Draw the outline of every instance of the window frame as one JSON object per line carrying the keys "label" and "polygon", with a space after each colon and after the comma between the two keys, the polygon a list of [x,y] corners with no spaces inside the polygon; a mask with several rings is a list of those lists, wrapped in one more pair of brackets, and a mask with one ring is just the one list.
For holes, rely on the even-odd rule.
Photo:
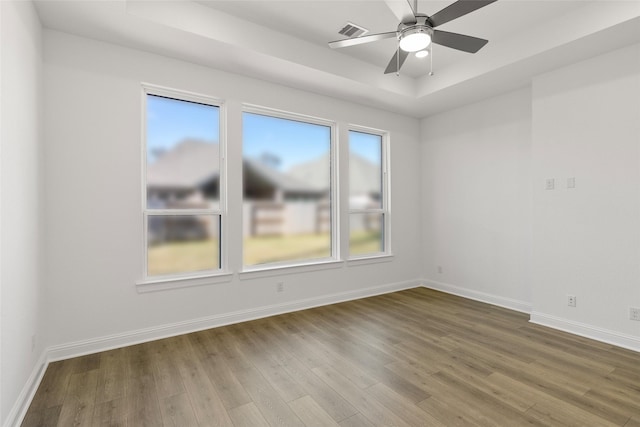
{"label": "window frame", "polygon": [[[328,127],[330,131],[330,159],[329,163],[330,171],[329,175],[330,181],[330,198],[331,204],[330,217],[331,256],[309,260],[299,260],[283,261],[252,265],[245,265],[244,260],[245,245],[243,236],[241,236],[241,266],[240,275],[247,277],[255,277],[254,273],[259,275],[263,272],[267,274],[271,271],[284,269],[298,271],[309,268],[330,268],[342,259],[340,253],[339,231],[340,227],[339,202],[340,198],[338,180],[338,125],[336,121],[298,113],[291,112],[249,103],[241,103],[241,159],[244,155],[244,149],[243,118],[245,113],[254,114],[275,118]],[[241,194],[241,205],[244,206],[244,194]],[[244,223],[244,208],[242,214]]]}
{"label": "window frame", "polygon": [[[155,290],[177,287],[194,286],[205,284],[202,279],[211,278],[218,278],[225,279],[231,275],[228,271],[228,257],[227,252],[228,244],[227,195],[227,132],[226,105],[222,99],[202,94],[144,83],[142,87],[141,118],[141,156],[142,164],[141,173],[142,215],[143,271],[142,280],[136,283],[141,291],[149,291],[145,285],[154,285]],[[180,101],[202,104],[218,108],[219,132],[219,151],[220,155],[219,174],[219,202],[218,209],[151,209],[147,207],[147,100],[149,95],[163,97]],[[182,272],[150,276],[148,272],[148,221],[150,216],[182,216],[212,215],[219,218],[218,235],[218,258],[219,268],[215,269],[189,272]],[[187,285],[182,281],[191,281]]]}
{"label": "window frame", "polygon": [[[390,136],[388,131],[357,125],[350,124],[347,129],[347,150],[348,164],[350,160],[350,139],[351,132],[362,133],[381,137],[381,207],[377,208],[359,209],[352,209],[349,204],[348,210],[347,227],[347,260],[351,262],[366,261],[372,262],[379,258],[384,258],[392,256],[391,245],[391,226],[390,191],[391,187],[390,176]],[[382,214],[383,218],[382,227],[382,235],[383,243],[382,251],[368,254],[351,255],[350,246],[350,238],[351,234],[350,225],[351,214],[366,214],[371,213]],[[347,194],[350,195],[350,177],[348,177]]]}

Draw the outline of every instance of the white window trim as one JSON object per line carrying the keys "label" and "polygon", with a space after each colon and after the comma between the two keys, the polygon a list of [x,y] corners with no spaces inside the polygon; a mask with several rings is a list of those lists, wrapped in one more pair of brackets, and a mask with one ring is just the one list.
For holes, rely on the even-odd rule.
{"label": "white window trim", "polygon": [[238,276],[240,280],[248,280],[269,277],[280,276],[290,274],[298,274],[319,271],[337,269],[343,268],[345,263],[341,260],[325,259],[320,260],[316,260],[298,264],[281,264],[279,265],[267,264],[258,268],[248,268],[239,273]]}
{"label": "white window trim", "polygon": [[138,293],[143,293],[160,291],[181,288],[216,284],[223,283],[227,283],[231,281],[233,277],[233,273],[227,272],[220,272],[215,274],[193,275],[182,277],[172,277],[160,279],[152,279],[137,281],[136,286]]}
{"label": "white window trim", "polygon": [[[391,213],[390,204],[391,196],[390,192],[391,188],[390,173],[390,137],[388,131],[357,125],[349,124],[347,131],[347,136],[351,131],[380,136],[382,145],[381,149],[382,161],[382,207],[369,209],[348,209],[348,215],[350,220],[351,214],[366,213],[382,213],[384,218],[383,227],[383,251],[374,253],[352,256],[348,252],[347,259],[350,265],[357,265],[368,264],[371,262],[378,262],[389,261],[393,259],[393,253],[391,247]],[[347,241],[349,240],[350,232],[350,221],[347,219]]]}
{"label": "white window trim", "polygon": [[[218,98],[187,91],[170,88],[142,82],[141,105],[141,159],[142,163],[141,172],[141,204],[143,237],[142,242],[143,263],[142,280],[135,282],[139,292],[145,292],[222,282],[230,280],[231,274],[228,269],[228,257],[227,253],[228,243],[227,200],[227,166],[226,143],[227,139],[226,126],[226,107],[224,101]],[[165,210],[147,210],[147,148],[146,127],[147,121],[147,95],[153,95],[218,107],[219,117],[219,148],[220,152],[219,179],[219,209]],[[148,276],[147,265],[148,254],[147,241],[147,222],[149,216],[166,216],[169,215],[210,215],[219,216],[220,220],[219,229],[219,255],[220,269],[153,276]]]}
{"label": "white window trim", "polygon": [[287,261],[248,266],[244,264],[244,245],[242,245],[242,266],[239,275],[243,278],[261,277],[265,275],[271,275],[277,272],[291,271],[292,272],[313,271],[317,269],[336,268],[336,264],[342,265],[339,240],[340,217],[339,213],[338,166],[338,150],[337,125],[336,121],[272,108],[253,104],[242,103],[241,114],[248,113],[295,121],[329,127],[330,131],[330,182],[331,204],[331,256],[323,258]]}

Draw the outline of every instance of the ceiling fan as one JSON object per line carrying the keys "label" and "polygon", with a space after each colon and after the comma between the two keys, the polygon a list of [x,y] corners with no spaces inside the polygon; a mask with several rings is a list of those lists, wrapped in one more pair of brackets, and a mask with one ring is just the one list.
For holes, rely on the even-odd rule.
{"label": "ceiling fan", "polygon": [[470,53],[477,53],[489,40],[434,29],[439,26],[490,4],[498,0],[459,0],[431,16],[417,12],[417,0],[412,5],[409,0],[405,1],[385,0],[387,4],[400,20],[396,31],[374,34],[329,42],[330,48],[340,48],[372,42],[395,37],[398,41],[398,48],[385,70],[385,74],[398,72],[411,52],[423,51],[432,43]]}

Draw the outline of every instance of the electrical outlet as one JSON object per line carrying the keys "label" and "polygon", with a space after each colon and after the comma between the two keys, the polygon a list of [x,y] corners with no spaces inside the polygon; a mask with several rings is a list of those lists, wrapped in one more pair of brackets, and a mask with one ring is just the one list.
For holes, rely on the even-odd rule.
{"label": "electrical outlet", "polygon": [[567,299],[568,306],[572,307],[576,307],[576,296],[572,295],[568,295],[568,301]]}
{"label": "electrical outlet", "polygon": [[548,190],[554,190],[555,186],[555,180],[552,178],[550,178],[545,180],[545,189]]}
{"label": "electrical outlet", "polygon": [[276,291],[277,293],[281,293],[284,292],[284,283],[282,282],[278,282],[276,285]]}
{"label": "electrical outlet", "polygon": [[640,321],[640,308],[638,308],[630,307],[630,318],[631,320]]}
{"label": "electrical outlet", "polygon": [[442,266],[438,265],[437,268],[437,270],[438,274],[442,274],[443,273],[443,269]]}

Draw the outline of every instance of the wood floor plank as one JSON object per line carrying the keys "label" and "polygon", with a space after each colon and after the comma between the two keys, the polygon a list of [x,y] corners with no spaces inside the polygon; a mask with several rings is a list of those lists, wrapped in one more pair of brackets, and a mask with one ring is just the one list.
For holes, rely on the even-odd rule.
{"label": "wood floor plank", "polygon": [[239,371],[245,371],[254,367],[251,364],[238,350],[236,344],[236,340],[230,328],[221,328],[215,331],[214,330],[216,344],[220,349],[220,353],[229,369],[234,372]]}
{"label": "wood floor plank", "polygon": [[93,414],[97,387],[98,373],[95,369],[78,373],[75,373],[70,376],[69,383],[63,404],[61,408],[58,424],[62,426],[77,426],[90,425]]}
{"label": "wood floor plank", "polygon": [[623,426],[626,427],[640,427],[640,414],[629,419],[627,423]]}
{"label": "wood floor plank", "polygon": [[410,426],[387,408],[368,395],[368,393],[358,387],[337,371],[328,365],[322,367],[314,368],[313,372],[321,378],[326,383],[339,393],[346,400],[352,405],[374,425],[381,426]]}
{"label": "wood floor plank", "polygon": [[197,357],[188,337],[184,335],[172,338],[172,343],[176,348],[174,352],[176,359],[176,363],[185,388],[198,421],[200,425],[211,426],[232,426],[232,422],[220,397],[217,391],[214,387]]}
{"label": "wood floor plank", "polygon": [[289,405],[296,414],[306,426],[331,427],[337,427],[339,426],[332,417],[317,404],[314,399],[307,395],[293,401],[289,402]]}
{"label": "wood floor plank", "polygon": [[316,338],[315,336],[301,332],[296,336],[305,342],[299,344],[302,346],[308,346],[309,351],[314,351],[321,354],[324,363],[316,367],[323,366],[329,364],[345,376],[359,387],[364,388],[368,387],[378,382],[365,372],[363,364],[353,363],[354,359],[349,358],[345,359],[340,353],[333,350],[331,346]]}
{"label": "wood floor plank", "polygon": [[100,368],[102,359],[103,353],[96,353],[77,357],[73,359],[73,364],[72,373],[81,373],[90,371],[95,370]]}
{"label": "wood floor plank", "polygon": [[[327,328],[328,323],[320,321],[312,316],[308,313],[301,311],[299,316],[301,322],[305,322],[309,328],[307,332],[335,353],[348,359],[357,358],[360,365],[374,367],[381,366],[392,361],[389,356],[371,346],[361,342],[350,341],[341,330],[332,330]],[[324,324],[325,328],[320,326]]]}
{"label": "wood floor plank", "polygon": [[133,426],[158,426],[162,425],[162,419],[156,389],[155,379],[151,373],[143,375],[129,375],[127,383],[126,406],[127,424]]}
{"label": "wood floor plank", "polygon": [[390,356],[366,363],[352,363],[351,360],[363,361],[359,351],[346,358],[341,349],[337,351],[333,350],[332,344],[327,344],[322,337],[313,336],[311,340],[315,339],[318,341],[313,344],[315,348],[323,348],[326,353],[325,356],[332,368],[336,370],[360,388],[367,388],[379,382],[383,382],[395,390],[416,402],[420,401],[428,397],[427,393],[410,383],[379,365],[387,360],[393,360]]}
{"label": "wood floor plank", "polygon": [[476,387],[465,379],[460,377],[449,371],[442,371],[432,376],[445,383],[450,387],[456,390],[456,398],[463,402],[469,408],[475,411],[479,415],[474,419],[485,419],[484,414],[492,414],[487,425],[532,425],[543,426],[545,424],[537,419],[511,407],[495,397],[491,392],[487,392],[482,388]]}
{"label": "wood floor plank", "polygon": [[434,427],[447,427],[445,425],[417,406],[412,404],[399,394],[394,391],[383,383],[379,383],[366,390],[369,394],[395,414],[409,424],[413,426],[426,425]]}
{"label": "wood floor plank", "polygon": [[199,424],[193,408],[187,394],[183,392],[182,394],[172,395],[161,400],[161,406],[160,404],[163,422],[163,426],[168,427],[198,426]]}
{"label": "wood floor plank", "polygon": [[374,425],[369,422],[362,414],[358,413],[340,422],[339,425],[342,427],[374,427]]}
{"label": "wood floor plank", "polygon": [[219,346],[215,340],[215,336],[207,331],[202,331],[197,333],[189,335],[189,339],[202,366],[226,408],[231,409],[251,402],[251,399],[228,366]]}
{"label": "wood floor plank", "polygon": [[125,350],[121,348],[103,352],[98,377],[98,381],[96,397],[96,403],[101,403],[115,400],[125,395],[126,391],[126,387],[127,367],[125,361]]}
{"label": "wood floor plank", "polygon": [[150,357],[153,368],[153,373],[156,385],[157,396],[161,400],[173,396],[183,394],[185,389],[179,370],[176,364],[176,360],[174,350],[176,348],[171,339],[154,341],[147,344],[151,351]]}
{"label": "wood floor plank", "polygon": [[125,354],[126,371],[129,378],[134,377],[153,376],[152,346],[153,342],[151,343],[134,345],[124,348]]}
{"label": "wood floor plank", "polygon": [[238,379],[247,391],[265,419],[272,425],[283,426],[305,426],[291,409],[255,368],[237,372]]}
{"label": "wood floor plank", "polygon": [[289,373],[304,389],[307,394],[335,420],[339,422],[356,414],[357,410],[333,389],[326,384],[301,362],[295,358],[289,358],[283,366]]}
{"label": "wood floor plank", "polygon": [[257,334],[250,327],[242,331],[244,339],[239,345],[244,355],[250,359],[252,363],[286,403],[306,395],[304,390],[287,372],[278,362],[278,358],[272,355],[271,349],[261,341]]}
{"label": "wood floor plank", "polygon": [[288,333],[274,320],[268,324],[268,329],[271,333],[272,338],[275,343],[288,351],[294,357],[295,357],[303,363],[310,369],[326,364],[328,361],[322,352],[314,349],[313,344],[309,344],[310,337],[301,334],[299,330],[295,333]]}
{"label": "wood floor plank", "polygon": [[270,425],[264,418],[259,410],[253,402],[251,402],[237,407],[229,411],[234,427],[269,427]]}
{"label": "wood floor plank", "polygon": [[39,386],[30,406],[30,410],[39,411],[49,408],[63,405],[69,380],[72,373],[74,363],[74,359],[69,359],[50,363]]}
{"label": "wood floor plank", "polygon": [[57,427],[62,406],[62,405],[52,407],[39,410],[30,410],[27,414],[25,418],[22,423],[22,427]]}
{"label": "wood floor plank", "polygon": [[121,397],[113,400],[99,403],[96,403],[91,424],[92,427],[123,427],[130,426],[129,419],[130,421],[128,410],[130,407],[125,397]]}
{"label": "wood floor plank", "polygon": [[627,387],[631,389],[635,392],[640,392],[640,366],[636,366],[635,368],[631,369],[624,368],[618,367],[612,372],[604,377],[607,382],[616,385],[614,386],[619,386],[623,384]]}
{"label": "wood floor plank", "polygon": [[108,426],[135,427],[172,425],[193,426],[339,425],[343,427],[366,426],[466,426],[575,425],[640,427],[640,353],[529,323],[527,315],[425,288],[418,288],[236,324],[49,364],[21,426]]}
{"label": "wood floor plank", "polygon": [[319,355],[327,350],[317,346],[320,344],[310,337],[302,335],[303,333],[299,328],[293,333],[287,335],[287,331],[274,326],[272,319],[268,319],[261,334],[257,334],[256,338],[261,341],[263,350],[272,355],[273,360],[277,361],[289,375],[293,379],[303,388],[304,394],[308,394],[317,402],[336,420],[341,420],[356,413],[355,409],[310,371],[310,367],[315,367],[330,363],[330,358],[335,357],[329,354],[328,358]]}
{"label": "wood floor plank", "polygon": [[476,427],[483,425],[477,421],[477,417],[473,413],[469,413],[466,407],[459,402],[455,402],[447,397],[440,397],[433,394],[430,398],[426,399],[417,405],[424,410],[439,422],[448,426],[457,427],[469,426]]}
{"label": "wood floor plank", "polygon": [[599,427],[610,427],[623,425],[608,421],[565,402],[560,401],[556,399],[551,399],[536,404],[525,412],[529,415],[548,425],[558,425],[574,427],[582,426]]}

